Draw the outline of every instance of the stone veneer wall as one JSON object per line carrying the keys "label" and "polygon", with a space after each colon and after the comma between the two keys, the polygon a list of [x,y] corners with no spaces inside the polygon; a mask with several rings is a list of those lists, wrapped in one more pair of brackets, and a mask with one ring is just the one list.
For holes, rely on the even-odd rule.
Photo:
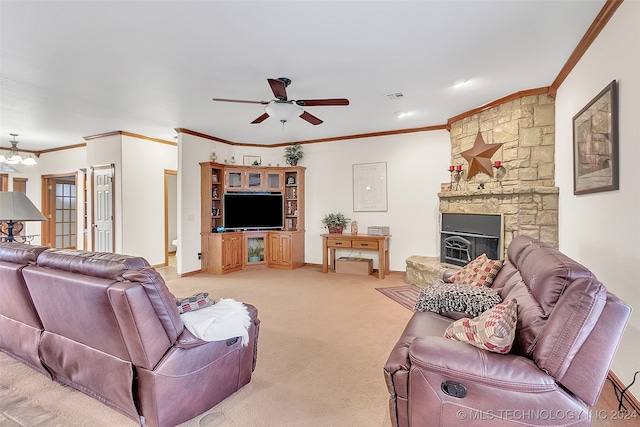
{"label": "stone veneer wall", "polygon": [[[455,213],[499,213],[504,215],[505,248],[517,234],[524,234],[541,240],[558,248],[558,188],[554,186],[555,116],[554,98],[547,95],[531,95],[512,100],[452,123],[450,133],[452,148],[452,164],[463,164],[462,177],[457,186],[454,181],[451,191],[439,193],[440,203],[440,212]],[[474,143],[479,130],[486,144],[502,143],[501,147],[492,157],[492,162],[499,159],[504,167],[492,176],[480,172],[467,181],[468,162],[460,155],[464,151],[470,149]]]}

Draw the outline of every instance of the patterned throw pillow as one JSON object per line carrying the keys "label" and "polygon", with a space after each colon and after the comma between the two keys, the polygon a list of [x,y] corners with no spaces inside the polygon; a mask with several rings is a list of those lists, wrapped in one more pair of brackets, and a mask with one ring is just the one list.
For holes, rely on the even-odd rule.
{"label": "patterned throw pillow", "polygon": [[467,264],[463,268],[453,275],[450,279],[452,283],[465,284],[470,284],[480,268],[488,258],[484,253],[475,259]]}
{"label": "patterned throw pillow", "polygon": [[497,353],[505,354],[509,352],[512,346],[514,340],[517,320],[517,304],[516,300],[506,300],[473,319],[460,319],[453,322],[446,330],[444,336],[446,338],[468,343],[476,347]]}
{"label": "patterned throw pillow", "polygon": [[495,260],[487,259],[481,267],[478,272],[474,279],[473,286],[481,286],[490,287],[493,283],[494,279],[503,266],[504,260]]}
{"label": "patterned throw pillow", "polygon": [[183,313],[196,310],[202,308],[213,305],[214,302],[208,298],[208,293],[199,293],[182,299],[176,299],[176,303],[179,313]]}
{"label": "patterned throw pillow", "polygon": [[438,284],[437,282],[433,286],[422,289],[417,297],[414,311],[429,311],[441,314],[450,312],[463,313],[472,316],[477,316],[482,313],[500,303],[502,300],[499,294],[492,288],[444,283]]}
{"label": "patterned throw pillow", "polygon": [[455,274],[450,279],[452,283],[473,285],[474,286],[483,286],[487,287],[491,286],[495,277],[502,267],[503,263],[503,260],[491,260],[484,253],[472,261]]}

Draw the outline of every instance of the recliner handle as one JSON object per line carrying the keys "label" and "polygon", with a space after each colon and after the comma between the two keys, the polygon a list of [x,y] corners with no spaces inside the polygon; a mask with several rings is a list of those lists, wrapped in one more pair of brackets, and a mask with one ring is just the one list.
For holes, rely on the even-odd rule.
{"label": "recliner handle", "polygon": [[462,398],[466,397],[467,393],[466,388],[462,384],[452,381],[445,381],[441,383],[441,388],[444,393],[451,396],[458,398]]}

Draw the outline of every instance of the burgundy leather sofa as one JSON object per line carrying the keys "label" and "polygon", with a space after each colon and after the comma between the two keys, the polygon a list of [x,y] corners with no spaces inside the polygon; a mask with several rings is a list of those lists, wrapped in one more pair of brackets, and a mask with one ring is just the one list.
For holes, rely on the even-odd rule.
{"label": "burgundy leather sofa", "polygon": [[158,273],[142,258],[115,254],[53,249],[16,243],[0,243],[0,350],[42,372],[56,381],[84,392],[143,425],[152,426],[172,426],[186,421],[208,410],[249,382],[256,364],[259,321],[256,308],[246,303],[252,319],[249,335],[249,346],[243,347],[239,338],[207,343],[195,337],[183,326],[173,296]]}
{"label": "burgundy leather sofa", "polygon": [[509,354],[494,353],[443,337],[446,328],[454,320],[439,314],[428,312],[415,312],[383,367],[390,396],[390,414],[394,426],[504,426],[512,425],[547,426],[590,426],[589,407],[595,404],[601,391],[613,357],[631,311],[630,307],[608,292],[591,272],[559,251],[531,238],[518,236],[509,245],[503,267],[495,278],[492,287],[499,292],[503,300],[515,298],[519,307],[515,341]]}

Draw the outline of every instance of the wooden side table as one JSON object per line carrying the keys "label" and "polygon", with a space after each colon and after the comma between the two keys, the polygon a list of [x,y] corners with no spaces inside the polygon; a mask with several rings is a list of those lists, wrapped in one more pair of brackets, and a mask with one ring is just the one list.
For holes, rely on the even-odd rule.
{"label": "wooden side table", "polygon": [[354,251],[376,251],[378,254],[379,265],[378,274],[378,279],[383,279],[390,273],[389,266],[389,249],[390,235],[347,234],[331,234],[322,234],[323,272],[335,271],[335,249],[351,249]]}

